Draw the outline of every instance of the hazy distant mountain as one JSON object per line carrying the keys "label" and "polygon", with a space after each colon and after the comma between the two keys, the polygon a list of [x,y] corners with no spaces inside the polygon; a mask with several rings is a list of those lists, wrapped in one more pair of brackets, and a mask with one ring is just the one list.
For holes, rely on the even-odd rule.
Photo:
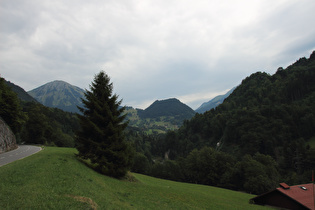
{"label": "hazy distant mountain", "polygon": [[6,81],[6,83],[11,89],[11,90],[15,92],[20,100],[30,102],[37,102],[36,99],[35,99],[31,96],[22,88],[20,86],[16,85],[15,84],[10,82],[11,81]]}
{"label": "hazy distant mountain", "polygon": [[57,81],[50,82],[37,88],[30,91],[28,93],[32,96],[38,101],[44,105],[50,107],[54,107],[70,112],[79,112],[77,106],[82,106],[81,98],[84,97],[84,90],[78,87],[72,85],[63,81],[55,80]]}
{"label": "hazy distant mountain", "polygon": [[185,104],[174,98],[170,98],[172,99],[161,100],[157,100],[153,103],[147,108],[139,113],[140,117],[143,118],[155,118],[165,116],[175,116],[180,117],[186,119],[190,118],[195,115],[195,111]]}
{"label": "hazy distant mountain", "polygon": [[228,97],[235,89],[237,87],[235,87],[233,88],[225,94],[224,95],[220,95],[215,97],[209,101],[204,103],[198,108],[195,111],[199,113],[203,113],[216,107],[220,104],[223,103],[224,99]]}

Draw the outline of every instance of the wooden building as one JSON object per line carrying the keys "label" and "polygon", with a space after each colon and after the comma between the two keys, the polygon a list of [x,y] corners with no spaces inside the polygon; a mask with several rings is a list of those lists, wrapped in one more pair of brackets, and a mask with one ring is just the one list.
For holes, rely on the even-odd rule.
{"label": "wooden building", "polygon": [[315,210],[314,195],[314,183],[291,186],[284,183],[281,183],[279,188],[277,188],[271,191],[253,198],[249,201],[255,204],[273,206],[286,209],[308,209]]}

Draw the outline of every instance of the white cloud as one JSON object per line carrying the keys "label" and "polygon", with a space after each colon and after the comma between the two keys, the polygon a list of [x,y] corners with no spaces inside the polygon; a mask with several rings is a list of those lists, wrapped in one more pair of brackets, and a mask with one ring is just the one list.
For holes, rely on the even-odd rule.
{"label": "white cloud", "polygon": [[70,1],[2,0],[0,4],[0,27],[0,67],[2,76],[29,90],[52,80],[61,79],[83,88],[87,88],[96,73],[104,69],[112,79],[116,91],[126,104],[138,107],[151,101],[173,97],[181,98],[191,104],[211,100],[203,98],[225,91],[240,83],[243,78],[258,70],[274,73],[277,67],[289,65],[301,56],[308,56],[311,51],[315,49],[315,28],[311,26],[315,16],[315,2],[311,0],[299,1],[288,0],[274,1],[270,0],[222,1],[217,0],[192,2],[187,0],[177,1],[147,1],[141,0],[125,1],[101,0],[83,1]]}

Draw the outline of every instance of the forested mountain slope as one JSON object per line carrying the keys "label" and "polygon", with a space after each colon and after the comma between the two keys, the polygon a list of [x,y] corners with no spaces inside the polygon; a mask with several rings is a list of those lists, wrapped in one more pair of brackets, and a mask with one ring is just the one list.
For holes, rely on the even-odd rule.
{"label": "forested mountain slope", "polygon": [[315,149],[313,144],[315,137],[315,54],[314,51],[309,59],[305,58],[300,59],[285,69],[279,68],[275,74],[271,75],[261,72],[257,72],[246,78],[242,82],[226,100],[215,109],[208,111],[203,114],[198,114],[189,121],[185,121],[184,125],[176,132],[172,132],[168,134],[163,143],[164,151],[170,151],[169,157],[175,158],[185,157],[195,148],[200,149],[206,146],[210,146],[218,150],[232,155],[240,160],[246,154],[253,155],[257,153],[269,155],[277,162],[282,178],[289,180],[294,179],[292,183],[300,181],[307,181],[307,177],[315,165]]}
{"label": "forested mountain slope", "polygon": [[11,90],[15,92],[20,100],[28,102],[37,102],[36,99],[35,99],[27,93],[24,89],[19,86],[14,84],[14,83],[9,82],[11,81],[6,81],[6,85],[11,88]]}

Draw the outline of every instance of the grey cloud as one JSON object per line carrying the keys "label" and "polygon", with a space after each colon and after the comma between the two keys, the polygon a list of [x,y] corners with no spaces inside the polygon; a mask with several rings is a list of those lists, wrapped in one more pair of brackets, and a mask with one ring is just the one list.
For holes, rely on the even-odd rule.
{"label": "grey cloud", "polygon": [[312,0],[300,1],[278,1],[264,0],[235,2],[235,1],[224,2],[217,0],[192,2],[187,0],[181,1],[144,1],[140,0],[128,1],[73,1],[35,1],[13,1],[5,0],[0,3],[0,28],[0,67],[2,75],[28,89],[56,79],[61,79],[86,89],[96,73],[101,70],[105,70],[113,80],[115,90],[127,105],[137,106],[151,100],[173,97],[183,98],[193,104],[202,99],[203,93],[220,93],[240,83],[243,78],[256,71],[266,71],[271,74],[280,66],[289,65],[301,56],[307,56],[315,47],[315,30],[312,26],[315,4]]}

